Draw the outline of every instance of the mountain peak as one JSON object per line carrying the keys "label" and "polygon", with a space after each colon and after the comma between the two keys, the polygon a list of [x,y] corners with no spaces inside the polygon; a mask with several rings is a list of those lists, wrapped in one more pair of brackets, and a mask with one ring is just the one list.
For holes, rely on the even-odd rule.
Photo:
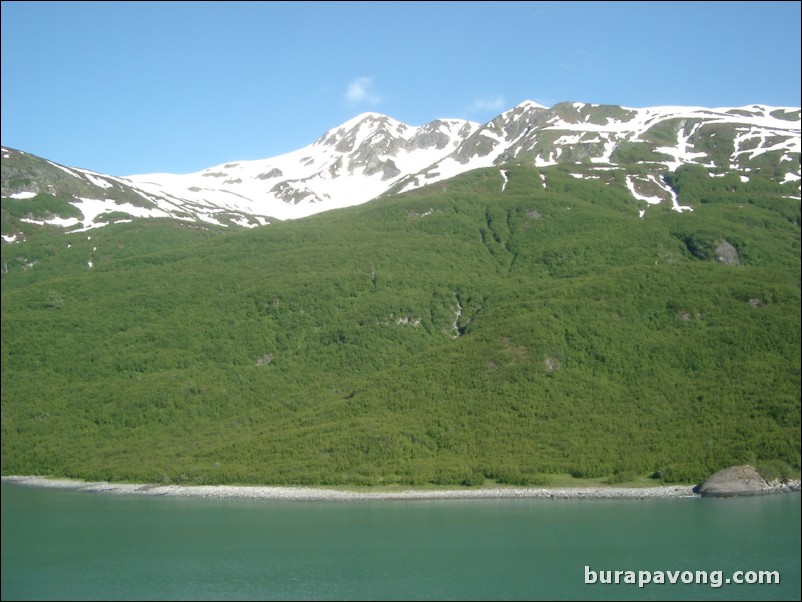
{"label": "mountain peak", "polygon": [[327,134],[341,130],[348,130],[365,123],[371,123],[380,122],[392,119],[386,115],[375,112],[363,112],[350,119],[338,126],[328,131]]}
{"label": "mountain peak", "polygon": [[548,107],[531,100],[524,100],[524,101],[515,106],[513,110],[516,109],[548,109]]}
{"label": "mountain peak", "polygon": [[[83,169],[62,167],[45,160],[35,165],[5,148],[3,155],[3,198],[24,199],[58,190],[77,199],[70,202],[83,228],[97,227],[110,221],[94,218],[105,213],[141,215],[145,207],[149,215],[226,225],[262,225],[270,220],[299,218],[330,209],[361,204],[392,191],[399,194],[473,170],[513,163],[543,168],[558,164],[571,165],[577,176],[617,184],[611,173],[624,171],[628,188],[635,199],[676,204],[670,190],[665,189],[663,176],[688,163],[703,167],[716,177],[735,171],[744,183],[757,174],[787,187],[790,195],[799,195],[800,169],[800,108],[757,105],[723,108],[665,106],[638,108],[564,101],[549,108],[527,99],[483,125],[460,119],[436,119],[420,126],[410,126],[378,112],[363,112],[327,132],[314,143],[289,153],[267,159],[225,163],[191,174],[146,174],[115,178]],[[52,217],[43,222],[70,228]]]}

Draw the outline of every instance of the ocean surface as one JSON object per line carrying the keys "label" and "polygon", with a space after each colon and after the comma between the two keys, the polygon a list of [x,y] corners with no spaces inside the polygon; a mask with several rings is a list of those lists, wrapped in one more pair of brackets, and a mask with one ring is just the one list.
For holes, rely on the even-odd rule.
{"label": "ocean surface", "polygon": [[800,494],[721,499],[586,500],[503,499],[408,501],[317,502],[110,495],[3,484],[2,489],[2,600],[94,599],[191,600],[517,600],[557,599],[566,600],[800,600]]}

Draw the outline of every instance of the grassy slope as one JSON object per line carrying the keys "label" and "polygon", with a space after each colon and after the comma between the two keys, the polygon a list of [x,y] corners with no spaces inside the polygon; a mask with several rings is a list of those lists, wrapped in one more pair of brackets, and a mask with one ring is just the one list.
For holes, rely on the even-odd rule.
{"label": "grassy slope", "polygon": [[[744,462],[800,468],[800,262],[799,202],[783,198],[779,185],[707,177],[703,170],[681,170],[674,182],[683,202],[697,208],[691,215],[652,206],[643,220],[621,181],[610,185],[573,179],[558,168],[545,170],[549,188],[543,188],[537,169],[511,168],[503,195],[498,170],[480,170],[417,193],[205,241],[195,236],[167,251],[136,242],[119,225],[97,230],[94,269],[60,251],[30,270],[12,269],[2,277],[2,474],[59,474],[90,479],[219,483],[350,484],[478,484],[489,478],[508,483],[543,483],[556,473],[621,480],[657,471],[667,480],[695,481],[726,465]],[[724,239],[737,246],[743,266],[732,266],[699,257]],[[15,253],[25,255],[31,249],[12,244]],[[166,228],[137,222],[136,229]]]}

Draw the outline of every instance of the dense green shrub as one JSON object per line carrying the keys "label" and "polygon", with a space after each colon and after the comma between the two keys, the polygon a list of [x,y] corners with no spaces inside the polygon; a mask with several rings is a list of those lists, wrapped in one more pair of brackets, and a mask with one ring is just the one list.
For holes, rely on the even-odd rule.
{"label": "dense green shrub", "polygon": [[[558,168],[542,170],[511,166],[503,195],[497,170],[480,170],[410,194],[249,231],[198,230],[167,222],[134,221],[80,234],[42,234],[25,243],[3,245],[2,318],[2,474],[59,474],[90,479],[183,483],[242,483],[478,486],[488,479],[511,485],[542,485],[558,474],[607,479],[613,483],[656,472],[664,482],[698,482],[715,470],[743,462],[800,470],[800,231],[790,216],[798,214],[799,203],[759,180],[738,183],[681,167],[670,181],[684,202],[695,197],[693,214],[651,206],[643,220],[625,184],[577,180]],[[722,239],[737,244],[740,266],[699,260],[686,242]]]}

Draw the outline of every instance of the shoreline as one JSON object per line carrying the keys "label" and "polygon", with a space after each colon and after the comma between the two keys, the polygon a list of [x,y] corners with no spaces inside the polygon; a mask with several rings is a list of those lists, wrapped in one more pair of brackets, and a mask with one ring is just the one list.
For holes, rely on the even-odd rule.
{"label": "shoreline", "polygon": [[538,487],[502,487],[466,489],[380,491],[353,491],[315,487],[272,486],[188,485],[137,484],[81,481],[66,479],[54,479],[38,476],[2,476],[2,482],[17,485],[73,490],[91,493],[186,497],[254,499],[288,501],[386,501],[460,499],[637,499],[700,498],[691,485],[678,485],[651,487],[564,487],[560,488]]}

